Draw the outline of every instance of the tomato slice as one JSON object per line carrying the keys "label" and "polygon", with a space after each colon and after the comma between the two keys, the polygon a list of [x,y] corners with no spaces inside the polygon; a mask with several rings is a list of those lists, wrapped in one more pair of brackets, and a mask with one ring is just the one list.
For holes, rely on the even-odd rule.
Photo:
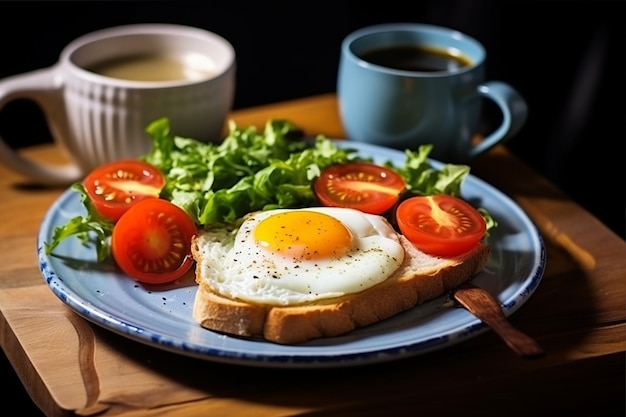
{"label": "tomato slice", "polygon": [[372,214],[380,214],[386,212],[398,201],[400,193],[405,190],[406,184],[402,176],[395,171],[375,164],[360,162],[352,162],[330,166],[324,170],[314,184],[314,190],[318,199],[324,206],[353,208]]}
{"label": "tomato slice", "polygon": [[111,247],[113,258],[121,269],[132,278],[143,283],[160,284],[170,282],[182,277],[190,268],[194,264],[191,252],[191,241],[197,230],[195,223],[185,211],[167,200],[152,198],[137,202],[122,215],[114,227],[111,239]]}
{"label": "tomato slice", "polygon": [[138,160],[123,160],[102,165],[89,173],[83,182],[85,189],[93,204],[96,211],[102,216],[114,222],[118,220],[134,203],[145,199],[158,197],[165,183],[165,179],[162,173],[155,167],[148,163]]}
{"label": "tomato slice", "polygon": [[454,256],[466,252],[476,245],[485,235],[487,228],[486,223],[480,212],[462,199],[448,195],[438,195],[434,196],[422,196],[412,197],[399,204],[396,213],[396,220],[399,228],[403,235],[419,249],[428,254],[439,256]]}

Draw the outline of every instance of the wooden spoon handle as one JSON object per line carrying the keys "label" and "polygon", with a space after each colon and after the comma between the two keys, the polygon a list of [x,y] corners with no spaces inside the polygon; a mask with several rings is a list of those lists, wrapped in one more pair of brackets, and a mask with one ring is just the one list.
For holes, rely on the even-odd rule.
{"label": "wooden spoon handle", "polygon": [[508,321],[496,299],[487,291],[470,283],[466,283],[453,290],[452,294],[453,298],[474,315],[486,324],[500,336],[507,344],[511,349],[521,356],[527,358],[535,358],[544,356],[544,351],[535,340],[517,329]]}

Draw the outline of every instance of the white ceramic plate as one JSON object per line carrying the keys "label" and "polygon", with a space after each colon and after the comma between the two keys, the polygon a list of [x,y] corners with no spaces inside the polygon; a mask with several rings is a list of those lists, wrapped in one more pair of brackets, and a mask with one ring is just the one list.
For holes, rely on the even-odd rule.
{"label": "white ceramic plate", "polygon": [[[344,336],[317,340],[300,345],[284,346],[260,340],[231,337],[201,328],[192,318],[192,307],[196,289],[192,271],[179,284],[166,286],[145,286],[134,281],[120,272],[113,263],[97,264],[94,249],[82,246],[77,238],[65,239],[52,256],[45,255],[44,242],[49,242],[55,228],[65,224],[70,218],[85,213],[78,194],[67,189],[50,208],[41,225],[37,243],[40,269],[46,282],[54,293],[75,312],[89,321],[136,341],[179,354],[218,362],[261,367],[310,368],[349,366],[388,361],[438,350],[466,340],[488,330],[485,325],[465,310],[454,305],[446,295],[379,323],[356,330]],[[470,175],[463,185],[462,196],[476,205],[486,208],[500,225],[488,237],[492,250],[485,270],[472,279],[473,283],[488,290],[500,301],[507,316],[515,312],[535,291],[543,275],[545,263],[545,247],[537,229],[522,210],[508,197],[482,180]],[[389,160],[399,164],[404,162],[404,153],[367,144],[340,141],[339,145],[358,149],[361,155],[373,157],[378,163]],[[431,161],[435,167],[441,166],[437,161]]]}

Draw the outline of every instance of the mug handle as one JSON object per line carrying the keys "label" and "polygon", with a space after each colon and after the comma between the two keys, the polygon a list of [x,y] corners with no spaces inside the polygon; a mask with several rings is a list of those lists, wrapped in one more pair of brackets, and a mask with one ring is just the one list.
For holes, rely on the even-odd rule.
{"label": "mug handle", "polygon": [[528,115],[528,109],[527,104],[523,97],[510,85],[499,81],[491,81],[481,84],[478,88],[479,96],[492,100],[498,106],[503,116],[503,120],[500,126],[476,145],[471,148],[468,156],[473,157],[486,151],[499,143],[504,143],[518,133],[525,123]]}
{"label": "mug handle", "polygon": [[[65,119],[64,112],[64,105],[62,99],[62,83],[57,75],[56,66],[17,75],[0,80],[0,109],[13,100],[21,98],[34,100],[42,109],[54,137],[67,131],[62,124]],[[7,144],[0,135],[0,162],[19,173],[42,185],[67,185],[80,179],[82,175],[81,169],[74,162],[62,166],[46,165],[25,157]]]}

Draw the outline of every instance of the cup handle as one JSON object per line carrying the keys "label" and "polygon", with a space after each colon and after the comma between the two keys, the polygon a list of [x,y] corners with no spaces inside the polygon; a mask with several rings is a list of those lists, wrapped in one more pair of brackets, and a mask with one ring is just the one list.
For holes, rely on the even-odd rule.
{"label": "cup handle", "polygon": [[480,85],[478,89],[480,96],[492,100],[498,106],[501,111],[503,116],[503,120],[500,126],[476,145],[470,149],[469,156],[473,157],[488,150],[499,143],[504,143],[518,133],[525,123],[528,115],[528,109],[527,104],[523,97],[512,87],[508,84],[498,81],[490,81]]}
{"label": "cup handle", "polygon": [[[56,137],[60,133],[66,131],[61,124],[65,118],[63,114],[64,110],[62,99],[62,86],[55,67],[20,74],[0,80],[0,109],[11,101],[19,98],[30,99],[37,103],[42,108],[52,132]],[[62,166],[47,165],[25,157],[7,144],[0,135],[0,162],[19,173],[42,185],[67,185],[80,179],[82,175],[81,169],[73,162]]]}

